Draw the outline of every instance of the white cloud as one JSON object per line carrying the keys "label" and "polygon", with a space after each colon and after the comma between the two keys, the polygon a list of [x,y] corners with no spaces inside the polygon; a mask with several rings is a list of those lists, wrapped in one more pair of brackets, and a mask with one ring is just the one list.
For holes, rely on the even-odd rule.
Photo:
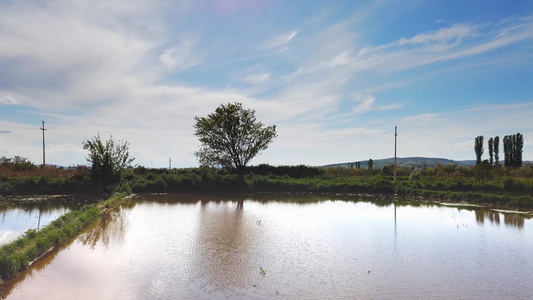
{"label": "white cloud", "polygon": [[375,102],[375,97],[372,96],[367,94],[361,94],[357,96],[355,100],[358,104],[351,110],[357,114],[361,114],[370,111],[374,102]]}
{"label": "white cloud", "polygon": [[297,30],[296,30],[273,38],[261,46],[262,49],[283,48],[284,47],[297,35],[299,31]]}
{"label": "white cloud", "polygon": [[243,80],[246,82],[250,84],[258,84],[266,82],[270,80],[271,74],[269,73],[260,73],[258,74],[253,74],[248,76]]}
{"label": "white cloud", "polygon": [[508,103],[504,104],[486,104],[476,105],[465,109],[460,112],[468,112],[489,111],[494,111],[513,110],[530,109],[533,105],[533,103]]}
{"label": "white cloud", "polygon": [[200,63],[203,60],[194,54],[198,51],[195,48],[195,42],[188,40],[184,40],[180,45],[165,49],[159,57],[160,61],[169,69],[176,71],[181,71],[189,68]]}
{"label": "white cloud", "polygon": [[442,28],[436,31],[427,33],[420,34],[408,39],[403,37],[396,43],[400,46],[411,44],[422,44],[437,43],[442,45],[447,43],[451,41],[453,45],[454,44],[458,44],[463,38],[475,35],[477,30],[476,26],[460,24],[457,24],[447,28]]}
{"label": "white cloud", "polygon": [[398,103],[397,104],[393,104],[381,106],[375,106],[376,98],[369,94],[363,93],[357,95],[354,100],[358,104],[351,109],[356,114],[361,114],[366,113],[372,111],[380,111],[398,109],[402,107],[402,105]]}
{"label": "white cloud", "polygon": [[[401,133],[424,136],[408,140],[426,142],[426,147],[404,141],[404,153],[434,153],[459,150],[457,138],[479,135],[479,128],[486,130],[485,136],[523,131],[527,142],[533,130],[528,127],[532,106],[507,105],[436,112],[414,109],[411,116],[401,117],[390,111],[411,105],[403,111],[410,111],[418,102],[402,102],[383,94],[423,82],[428,73],[406,74],[410,70],[442,62],[449,62],[446,70],[436,67],[431,77],[438,79],[442,72],[457,73],[459,59],[474,57],[480,61],[494,62],[492,50],[531,39],[533,35],[531,20],[515,18],[497,25],[458,24],[432,31],[422,32],[373,46],[364,39],[365,29],[353,27],[356,22],[339,20],[337,24],[314,23],[321,17],[297,23],[303,30],[275,29],[280,35],[253,27],[230,35],[208,36],[213,31],[221,34],[230,18],[188,26],[185,9],[197,7],[191,2],[182,8],[180,3],[142,0],[87,3],[63,0],[43,2],[35,7],[15,1],[9,6],[0,4],[0,63],[3,68],[0,78],[0,104],[15,104],[24,106],[28,116],[37,118],[36,124],[22,128],[20,123],[0,122],[0,126],[13,134],[3,134],[2,150],[40,162],[39,126],[42,117],[47,121],[50,161],[66,161],[65,165],[85,162],[81,142],[100,132],[103,136],[111,132],[116,139],[128,139],[139,164],[159,166],[167,164],[170,157],[182,166],[193,166],[197,164],[193,154],[199,144],[193,134],[194,115],[203,116],[213,111],[221,103],[237,101],[256,110],[258,119],[267,124],[277,124],[280,136],[269,149],[269,154],[258,158],[254,163],[264,160],[277,164],[308,163],[317,164],[361,158],[368,159],[364,153],[372,153],[373,158],[390,157],[390,135],[384,135],[381,128],[392,128],[397,121]],[[521,63],[527,49],[518,48],[512,57]],[[173,74],[187,69],[187,79]],[[388,111],[386,120],[376,112]],[[215,30],[207,28],[216,23],[222,27]],[[299,150],[295,160],[289,150]],[[494,63],[493,71],[504,63]],[[203,35],[190,35],[190,29]],[[252,33],[249,40],[240,39]],[[180,32],[170,32],[178,26]],[[473,123],[482,125],[471,129]]]}
{"label": "white cloud", "polygon": [[418,115],[406,117],[400,120],[400,122],[410,124],[416,124],[421,122],[425,122],[434,121],[438,118],[445,115],[444,113],[423,113]]}
{"label": "white cloud", "polygon": [[[55,153],[55,154],[76,153],[82,155],[86,155],[87,151],[80,148],[79,145],[69,144],[55,144],[55,143],[49,146],[49,152]],[[101,137],[104,138],[103,136]]]}
{"label": "white cloud", "polygon": [[413,140],[412,140],[407,143],[410,145],[415,146],[419,146],[423,147],[427,146],[427,143],[419,141]]}
{"label": "white cloud", "polygon": [[19,104],[19,100],[18,102],[16,99],[9,95],[5,95],[0,97],[0,104],[13,105]]}
{"label": "white cloud", "polygon": [[51,5],[37,10],[24,6],[5,11],[0,16],[0,38],[3,42],[0,52],[0,62],[4,67],[4,72],[10,76],[10,81],[16,82],[8,92],[19,94],[25,99],[24,104],[33,107],[49,110],[56,109],[60,106],[69,105],[76,107],[81,103],[88,104],[109,94],[115,83],[136,75],[138,80],[150,76],[150,71],[146,69],[140,74],[137,69],[143,64],[146,56],[154,47],[153,41],[143,39],[130,32],[124,32],[123,28],[109,28],[92,20],[84,15],[72,15],[70,10],[62,9],[61,5]]}
{"label": "white cloud", "polygon": [[[433,31],[422,33],[409,38],[401,38],[391,43],[373,46],[365,45],[358,45],[355,41],[351,45],[337,41],[353,41],[353,36],[345,29],[343,30],[336,26],[335,34],[329,35],[321,35],[320,46],[314,51],[323,55],[301,66],[286,78],[291,78],[321,74],[327,71],[343,72],[345,77],[364,76],[370,71],[374,74],[393,74],[441,62],[462,59],[487,53],[493,50],[519,42],[533,39],[533,22],[527,18],[520,18],[506,27],[504,25],[494,26],[483,25],[484,33],[480,33],[481,26],[473,25],[459,24]],[[494,55],[487,55],[482,61],[493,61]],[[531,55],[526,50],[519,54],[524,57]],[[462,64],[450,64],[451,67],[462,68]],[[329,50],[321,52],[322,48]],[[448,67],[447,72],[453,72]]]}
{"label": "white cloud", "polygon": [[456,148],[463,149],[474,149],[474,139],[470,140],[472,141],[467,141],[460,143],[454,143],[454,147]]}

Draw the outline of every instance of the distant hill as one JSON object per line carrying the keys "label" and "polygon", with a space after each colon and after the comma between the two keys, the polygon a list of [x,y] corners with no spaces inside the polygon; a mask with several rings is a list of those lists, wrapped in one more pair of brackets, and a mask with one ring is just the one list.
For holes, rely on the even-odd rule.
{"label": "distant hill", "polygon": [[[467,160],[457,161],[448,159],[440,158],[413,157],[412,157],[408,157],[404,158],[397,158],[397,167],[413,167],[417,168],[430,167],[434,167],[439,164],[445,165],[454,164],[460,166],[464,166],[475,165],[476,160]],[[394,165],[394,158],[388,158],[386,159],[377,159],[373,160],[373,164],[374,168],[380,168],[387,165]],[[352,162],[340,163],[334,164],[330,164],[322,167],[348,167],[353,163],[355,168],[356,161]],[[368,159],[364,161],[359,161],[362,168],[367,168]]]}

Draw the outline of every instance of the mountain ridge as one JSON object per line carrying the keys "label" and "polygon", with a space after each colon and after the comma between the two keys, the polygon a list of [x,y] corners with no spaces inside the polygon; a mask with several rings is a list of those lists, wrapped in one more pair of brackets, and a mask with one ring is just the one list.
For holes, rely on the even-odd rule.
{"label": "mountain ridge", "polygon": [[[455,160],[443,158],[417,157],[397,157],[397,167],[413,167],[417,168],[434,167],[440,164],[444,165],[455,164],[459,166],[466,166],[475,165],[476,161],[474,160]],[[351,162],[337,163],[325,165],[322,167],[349,167],[353,164],[355,168],[356,162],[359,162],[362,168],[367,168],[368,160],[363,161],[355,161]],[[394,157],[390,158],[380,159],[373,159],[373,168],[380,168],[385,166],[394,164]]]}

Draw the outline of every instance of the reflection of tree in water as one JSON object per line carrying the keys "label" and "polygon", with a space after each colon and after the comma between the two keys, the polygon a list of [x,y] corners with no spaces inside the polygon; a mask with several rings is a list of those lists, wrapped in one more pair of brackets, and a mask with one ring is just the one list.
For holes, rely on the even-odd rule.
{"label": "reflection of tree in water", "polygon": [[255,234],[258,225],[252,220],[248,220],[243,216],[244,201],[241,199],[236,201],[212,202],[202,201],[199,215],[192,260],[192,272],[196,274],[196,279],[215,287],[226,289],[230,284],[232,288],[245,288],[250,272],[259,271],[259,266],[253,257],[259,254],[256,248],[257,238]]}
{"label": "reflection of tree in water", "polygon": [[523,229],[525,221],[525,220],[524,216],[517,214],[504,214],[504,223],[509,226],[514,227],[516,227],[520,229]]}
{"label": "reflection of tree in water", "polygon": [[121,243],[123,239],[128,226],[127,220],[125,216],[123,208],[118,208],[102,214],[100,219],[90,227],[90,229],[80,236],[79,239],[84,245],[88,245],[93,249],[96,245],[100,240],[107,249],[111,242]]}
{"label": "reflection of tree in water", "polygon": [[484,210],[474,210],[475,214],[476,220],[477,223],[482,225],[485,221],[485,219],[489,220],[491,224],[492,223],[498,225],[500,224],[500,214],[499,212]]}
{"label": "reflection of tree in water", "polygon": [[490,211],[487,215],[488,221],[489,219],[491,223],[500,224],[500,214],[496,212],[494,213],[490,213]]}
{"label": "reflection of tree in water", "polygon": [[0,212],[15,208],[23,208],[27,210],[32,210],[36,209],[41,211],[43,213],[57,210],[59,208],[77,209],[84,205],[97,202],[99,199],[93,196],[58,195],[41,195],[43,196],[27,197],[18,197],[0,198]]}
{"label": "reflection of tree in water", "polygon": [[525,218],[523,215],[515,213],[501,213],[496,211],[486,210],[475,210],[475,214],[476,220],[478,224],[484,224],[485,220],[489,220],[493,224],[499,225],[501,221],[500,219],[500,215],[503,214],[504,220],[504,224],[511,227],[515,227],[521,229],[524,227],[525,222]]}

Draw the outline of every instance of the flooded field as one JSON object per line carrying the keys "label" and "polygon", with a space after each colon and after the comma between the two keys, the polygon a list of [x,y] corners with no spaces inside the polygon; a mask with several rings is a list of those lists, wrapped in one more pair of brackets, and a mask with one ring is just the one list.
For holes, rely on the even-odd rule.
{"label": "flooded field", "polygon": [[86,203],[91,203],[97,201],[91,197],[78,197],[60,195],[56,196],[44,196],[8,198],[0,198],[0,246],[8,243],[12,241],[29,229],[40,229],[67,212],[80,206]]}
{"label": "flooded field", "polygon": [[455,207],[430,204],[413,204],[385,201],[318,199],[284,199],[273,201],[222,199],[173,195],[139,195],[131,203],[114,212],[89,228],[64,248],[55,250],[12,281],[0,284],[0,298],[5,299],[296,299],[527,299],[533,297],[533,221],[524,215],[469,207]]}

